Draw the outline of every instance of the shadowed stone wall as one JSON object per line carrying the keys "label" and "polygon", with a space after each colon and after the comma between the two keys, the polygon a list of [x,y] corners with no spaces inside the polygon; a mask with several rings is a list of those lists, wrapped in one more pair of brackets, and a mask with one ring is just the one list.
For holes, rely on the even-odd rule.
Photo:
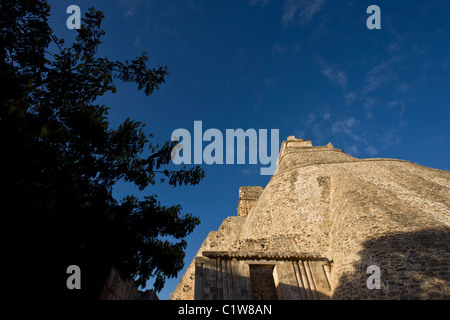
{"label": "shadowed stone wall", "polygon": [[130,280],[126,281],[122,279],[117,271],[113,268],[112,268],[104,284],[102,292],[99,298],[101,300],[159,300],[155,291],[153,290],[140,291],[134,282]]}

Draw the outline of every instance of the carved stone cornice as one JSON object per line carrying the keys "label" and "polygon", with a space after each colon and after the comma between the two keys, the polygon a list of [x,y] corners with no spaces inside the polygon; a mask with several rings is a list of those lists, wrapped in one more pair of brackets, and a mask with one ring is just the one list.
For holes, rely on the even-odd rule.
{"label": "carved stone cornice", "polygon": [[317,260],[329,260],[321,256],[317,253],[311,252],[287,252],[265,251],[203,251],[202,254],[205,257],[212,259],[227,259],[250,260]]}

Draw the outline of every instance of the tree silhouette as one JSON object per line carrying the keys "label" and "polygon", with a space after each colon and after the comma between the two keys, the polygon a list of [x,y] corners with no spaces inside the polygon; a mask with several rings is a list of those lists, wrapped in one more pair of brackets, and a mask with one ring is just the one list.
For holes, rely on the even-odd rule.
{"label": "tree silhouette", "polygon": [[[8,231],[4,263],[17,288],[33,287],[41,298],[60,298],[65,297],[98,298],[103,282],[111,267],[115,267],[123,279],[135,279],[138,285],[143,286],[154,276],[154,288],[158,291],[162,288],[167,277],[174,277],[182,268],[186,243],[184,239],[199,223],[199,219],[189,214],[183,214],[181,206],[163,206],[154,194],[146,196],[142,201],[132,194],[119,201],[112,196],[112,186],[120,180],[135,184],[142,192],[161,178],[172,186],[197,185],[204,176],[203,170],[199,167],[170,170],[171,150],[175,144],[167,142],[163,146],[153,145],[143,130],[144,123],[127,119],[114,130],[108,123],[108,106],[96,104],[97,98],[108,92],[116,92],[116,81],[136,83],[138,88],[149,95],[163,83],[167,74],[167,67],[148,68],[146,53],[130,61],[113,61],[96,55],[104,32],[101,28],[103,13],[91,7],[82,20],[82,25],[73,44],[66,47],[49,26],[50,6],[43,0],[30,0],[24,1],[2,0],[0,8],[1,50],[0,139],[0,208],[2,224]],[[73,263],[81,268],[81,290],[68,290],[66,286],[66,268]]]}

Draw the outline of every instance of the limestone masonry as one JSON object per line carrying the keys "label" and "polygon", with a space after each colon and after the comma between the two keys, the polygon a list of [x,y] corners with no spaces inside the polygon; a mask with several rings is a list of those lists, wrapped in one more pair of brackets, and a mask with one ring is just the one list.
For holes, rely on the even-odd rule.
{"label": "limestone masonry", "polygon": [[[245,299],[450,299],[450,172],[424,167],[407,161],[392,159],[357,159],[330,145],[314,147],[311,141],[289,137],[282,145],[277,163],[277,170],[266,187],[240,187],[237,216],[226,218],[218,230],[210,232],[173,293],[170,299]],[[368,289],[367,280],[373,275],[366,270],[372,265],[380,267],[380,289]]]}

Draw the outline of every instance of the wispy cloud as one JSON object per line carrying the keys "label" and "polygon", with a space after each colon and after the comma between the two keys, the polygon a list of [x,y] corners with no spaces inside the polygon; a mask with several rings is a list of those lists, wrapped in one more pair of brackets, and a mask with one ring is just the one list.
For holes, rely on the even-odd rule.
{"label": "wispy cloud", "polygon": [[372,145],[361,135],[354,132],[361,122],[354,117],[350,117],[345,119],[336,121],[333,123],[331,129],[333,134],[344,133],[349,136],[357,143],[350,146],[348,152],[352,154],[357,155],[361,153],[361,145],[365,146],[363,150],[370,156],[378,155],[378,149]]}
{"label": "wispy cloud", "polygon": [[411,90],[412,89],[412,85],[408,83],[399,83],[397,86],[397,91],[401,93],[409,93]]}
{"label": "wispy cloud", "polygon": [[406,105],[405,101],[401,100],[393,100],[388,102],[389,107],[394,108],[397,110],[400,116],[403,116],[405,112],[406,106]]}
{"label": "wispy cloud", "polygon": [[354,92],[349,92],[349,93],[345,95],[345,100],[347,105],[350,105],[354,103],[357,98],[357,94]]}
{"label": "wispy cloud", "polygon": [[367,94],[376,90],[383,85],[389,82],[393,75],[392,69],[392,65],[400,59],[399,57],[392,57],[392,58],[379,64],[374,67],[366,74],[366,78],[364,87],[362,91],[363,95]]}
{"label": "wispy cloud", "polygon": [[189,0],[189,5],[191,9],[195,12],[200,13],[198,12],[202,12],[203,3],[193,0]]}
{"label": "wispy cloud", "polygon": [[348,84],[348,78],[347,74],[345,70],[339,66],[331,64],[327,62],[320,58],[317,58],[317,62],[320,67],[320,72],[329,80],[334,84],[342,88],[343,96],[344,100],[347,105],[352,105],[357,100],[359,96],[356,91],[351,91],[349,92],[347,84]]}
{"label": "wispy cloud", "polygon": [[355,140],[359,140],[362,139],[352,133],[352,129],[357,126],[359,125],[359,121],[354,118],[355,117],[351,117],[346,119],[337,121],[332,125],[332,132],[334,133],[338,133],[343,132],[355,138]]}
{"label": "wispy cloud", "polygon": [[258,5],[262,5],[260,6],[264,7],[271,1],[269,0],[248,0],[250,5],[253,6]]}
{"label": "wispy cloud", "polygon": [[314,15],[318,13],[323,6],[326,0],[286,0],[285,3],[285,7],[283,15],[281,21],[284,26],[287,26],[293,23],[299,18],[302,24],[307,24],[310,22]]}
{"label": "wispy cloud", "polygon": [[265,88],[270,88],[276,86],[278,83],[279,82],[275,79],[269,78],[264,78],[263,83]]}
{"label": "wispy cloud", "polygon": [[367,97],[365,100],[364,105],[364,113],[366,118],[369,119],[370,119],[374,118],[373,111],[372,109],[375,107],[377,100],[371,97]]}
{"label": "wispy cloud", "polygon": [[138,36],[133,43],[133,45],[135,48],[139,48],[141,46],[142,42],[142,41]]}
{"label": "wispy cloud", "polygon": [[318,62],[321,68],[321,73],[325,75],[329,80],[335,84],[341,86],[345,91],[348,80],[348,78],[346,74],[343,70],[336,66],[328,64],[323,60],[318,58]]}
{"label": "wispy cloud", "polygon": [[365,148],[365,151],[371,156],[373,156],[379,153],[378,149],[373,146],[369,145]]}
{"label": "wispy cloud", "polygon": [[161,25],[157,24],[154,27],[155,32],[164,33],[170,36],[179,37],[177,38],[181,37],[181,33],[178,32],[174,29],[170,29],[166,26]]}
{"label": "wispy cloud", "polygon": [[360,154],[360,152],[359,148],[355,145],[354,144],[346,148],[345,152],[351,155],[355,155],[355,156]]}
{"label": "wispy cloud", "polygon": [[[284,0],[284,9],[283,14],[281,20],[282,25],[286,27],[300,21],[300,23],[304,25],[308,24],[312,19],[321,9],[325,3],[326,0]],[[248,0],[249,6],[254,6],[259,5],[264,8],[271,0]]]}
{"label": "wispy cloud", "polygon": [[302,49],[300,43],[297,42],[289,45],[283,45],[278,42],[275,42],[272,46],[271,48],[272,56],[277,57],[283,57],[286,53],[293,54],[298,54]]}
{"label": "wispy cloud", "polygon": [[251,168],[247,169],[239,169],[239,172],[244,175],[255,175],[259,174],[259,171]]}
{"label": "wispy cloud", "polygon": [[377,69],[376,71],[375,69],[368,73],[366,79],[366,83],[363,89],[362,94],[366,94],[376,90],[388,81],[388,77],[386,74],[380,73]]}
{"label": "wispy cloud", "polygon": [[285,54],[288,50],[288,48],[284,47],[277,42],[272,45],[272,54],[275,55],[281,55],[281,56]]}
{"label": "wispy cloud", "polygon": [[119,2],[123,9],[124,16],[127,18],[131,18],[137,10],[141,1],[142,0],[120,0]]}
{"label": "wispy cloud", "polygon": [[321,121],[322,115],[317,115],[313,112],[309,112],[307,115],[303,115],[302,117],[298,119],[299,123],[299,128],[294,131],[294,135],[300,138],[311,139],[315,141],[319,141],[324,139],[325,135]]}
{"label": "wispy cloud", "polygon": [[331,136],[335,137],[336,142],[341,141],[344,147],[346,152],[355,156],[366,155],[371,157],[379,153],[379,148],[372,143],[367,134],[368,134],[364,127],[364,123],[358,117],[353,115],[343,116],[339,114],[333,114],[326,110],[315,112],[310,112],[297,119],[298,123],[298,129],[294,130],[295,136],[316,141],[326,141]]}
{"label": "wispy cloud", "polygon": [[255,102],[252,107],[254,110],[258,110],[262,107],[263,103],[263,97],[262,93],[258,91],[253,96],[255,100]]}

